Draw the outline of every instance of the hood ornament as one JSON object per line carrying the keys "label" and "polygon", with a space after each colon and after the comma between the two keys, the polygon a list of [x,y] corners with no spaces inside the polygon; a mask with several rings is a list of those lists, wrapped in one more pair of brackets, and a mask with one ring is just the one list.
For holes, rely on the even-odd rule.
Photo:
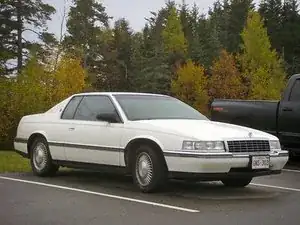
{"label": "hood ornament", "polygon": [[248,134],[249,138],[252,138],[253,134],[254,133],[250,132]]}

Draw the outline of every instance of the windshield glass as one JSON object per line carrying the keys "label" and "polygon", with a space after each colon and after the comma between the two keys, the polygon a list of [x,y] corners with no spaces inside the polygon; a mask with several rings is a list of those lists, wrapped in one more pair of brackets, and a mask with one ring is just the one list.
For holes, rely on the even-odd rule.
{"label": "windshield glass", "polygon": [[126,115],[129,120],[142,120],[165,119],[184,119],[205,120],[209,119],[203,115],[193,108],[181,101],[177,99],[167,96],[142,95],[115,95],[115,97],[119,103]]}

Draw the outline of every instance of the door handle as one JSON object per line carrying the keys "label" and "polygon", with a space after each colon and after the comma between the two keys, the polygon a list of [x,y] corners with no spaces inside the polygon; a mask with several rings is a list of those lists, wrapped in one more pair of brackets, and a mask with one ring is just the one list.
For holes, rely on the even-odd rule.
{"label": "door handle", "polygon": [[293,111],[293,109],[288,107],[285,107],[281,110],[286,111]]}
{"label": "door handle", "polygon": [[76,129],[72,127],[73,128],[69,128],[69,131],[72,131]]}

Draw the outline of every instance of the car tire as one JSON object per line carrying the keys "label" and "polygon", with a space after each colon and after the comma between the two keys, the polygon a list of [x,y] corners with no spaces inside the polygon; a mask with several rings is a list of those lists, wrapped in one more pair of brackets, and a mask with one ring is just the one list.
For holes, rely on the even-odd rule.
{"label": "car tire", "polygon": [[46,139],[42,137],[37,137],[30,146],[30,162],[32,170],[34,174],[35,175],[43,177],[46,176],[53,176],[58,171],[59,167],[58,165],[54,165],[52,161],[52,159]]}
{"label": "car tire", "polygon": [[163,156],[154,148],[147,145],[140,145],[136,150],[133,158],[132,159],[132,167],[131,165],[133,179],[135,184],[139,189],[141,191],[145,193],[150,193],[156,191],[164,186],[167,181],[167,168]]}
{"label": "car tire", "polygon": [[229,178],[221,180],[224,185],[230,187],[241,188],[246,186],[250,184],[252,180],[252,178]]}

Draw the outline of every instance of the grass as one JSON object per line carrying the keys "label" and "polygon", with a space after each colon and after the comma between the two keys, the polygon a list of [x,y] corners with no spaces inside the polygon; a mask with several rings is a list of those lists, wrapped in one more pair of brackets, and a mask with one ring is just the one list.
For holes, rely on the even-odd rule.
{"label": "grass", "polygon": [[18,154],[12,151],[0,151],[0,173],[11,172],[27,172],[31,171],[29,159],[24,158]]}

